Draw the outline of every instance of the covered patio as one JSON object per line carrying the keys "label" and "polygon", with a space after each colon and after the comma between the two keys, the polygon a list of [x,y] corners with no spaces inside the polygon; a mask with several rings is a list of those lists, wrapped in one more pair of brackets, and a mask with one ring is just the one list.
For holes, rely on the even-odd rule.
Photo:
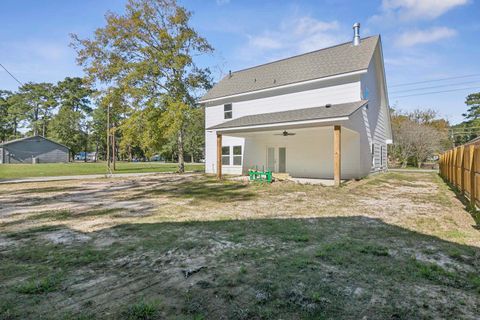
{"label": "covered patio", "polygon": [[340,105],[295,110],[242,117],[209,129],[215,129],[217,140],[217,178],[222,179],[222,141],[224,136],[244,138],[241,174],[246,174],[251,169],[269,170],[275,173],[287,173],[293,178],[324,179],[333,180],[334,185],[339,186],[342,180],[356,178],[360,176],[360,134],[351,128],[349,116],[366,103],[365,101]]}

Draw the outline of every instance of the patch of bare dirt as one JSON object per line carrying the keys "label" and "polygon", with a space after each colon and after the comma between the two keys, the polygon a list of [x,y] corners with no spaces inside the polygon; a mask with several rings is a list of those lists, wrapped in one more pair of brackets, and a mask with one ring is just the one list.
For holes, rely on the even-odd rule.
{"label": "patch of bare dirt", "polygon": [[91,240],[91,237],[85,234],[78,232],[72,230],[66,229],[64,230],[53,231],[46,233],[42,234],[40,237],[52,243],[57,244],[69,245],[74,244],[83,243]]}

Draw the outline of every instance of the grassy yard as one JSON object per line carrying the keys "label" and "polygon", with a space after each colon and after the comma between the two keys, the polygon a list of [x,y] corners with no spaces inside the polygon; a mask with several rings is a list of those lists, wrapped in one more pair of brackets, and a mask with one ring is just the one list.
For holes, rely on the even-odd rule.
{"label": "grassy yard", "polygon": [[[24,164],[6,164],[0,165],[0,179],[8,179],[32,177],[59,176],[79,175],[100,174],[107,174],[106,162],[91,163],[75,162],[73,163],[36,164],[38,165]],[[117,167],[115,173],[131,173],[154,172],[175,172],[178,168],[177,164],[173,163],[145,162],[117,162]],[[186,171],[204,171],[204,164],[186,164]]]}
{"label": "grassy yard", "polygon": [[388,173],[348,184],[340,189],[282,183],[266,185],[227,181],[219,182],[210,177],[196,174],[65,182],[60,185],[52,182],[4,185],[0,189],[0,319],[380,319],[476,319],[480,313],[480,233],[474,220],[454,194],[434,173]]}

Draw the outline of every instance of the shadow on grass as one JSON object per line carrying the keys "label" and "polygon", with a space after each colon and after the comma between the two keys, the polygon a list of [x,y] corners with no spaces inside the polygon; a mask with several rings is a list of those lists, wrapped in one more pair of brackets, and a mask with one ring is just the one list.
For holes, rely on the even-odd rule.
{"label": "shadow on grass", "polygon": [[[142,172],[149,173],[156,173],[154,172],[163,173],[178,173],[178,164],[169,164],[157,165],[151,164],[153,165],[141,165],[137,167],[117,167],[115,171],[117,173],[144,173]],[[190,172],[204,172],[204,165],[191,165],[185,164],[185,171]]]}
{"label": "shadow on grass", "polygon": [[65,192],[82,190],[85,188],[79,187],[36,187],[38,188],[25,189],[19,190],[14,193],[17,195],[23,194],[27,194],[36,193],[34,194],[43,193]]}
{"label": "shadow on grass", "polygon": [[[387,224],[378,219],[357,216],[299,219],[262,219],[252,220],[141,224],[127,224],[81,235],[91,240],[84,242],[53,245],[38,237],[63,227],[72,236],[79,233],[61,226],[57,228],[27,230],[9,239],[20,240],[15,248],[1,252],[0,276],[8,285],[0,286],[0,311],[21,318],[44,315],[59,318],[73,312],[76,317],[102,316],[107,311],[117,318],[147,297],[159,302],[148,308],[150,313],[160,313],[162,318],[233,319],[352,319],[473,318],[477,315],[480,289],[479,262],[480,248],[462,245]],[[62,282],[47,288],[55,291],[46,295],[34,286],[57,274],[62,269]],[[112,238],[111,245],[99,247],[92,246],[97,240]],[[19,286],[29,288],[29,295],[15,290]],[[186,279],[182,270],[193,270]],[[84,283],[71,289],[71,283]],[[18,283],[14,279],[27,279]]]}
{"label": "shadow on grass", "polygon": [[156,187],[145,191],[136,197],[144,196],[161,195],[169,197],[182,198],[194,198],[200,200],[204,200],[220,202],[231,202],[251,200],[258,195],[250,188],[248,184],[243,184],[236,181],[227,181],[223,180],[219,181],[208,177],[203,177],[200,179],[194,179],[174,184]]}
{"label": "shadow on grass", "polygon": [[480,212],[477,208],[477,207],[471,204],[470,199],[467,198],[465,194],[460,191],[460,189],[439,175],[440,179],[446,184],[449,190],[453,192],[458,200],[465,206],[465,210],[470,213],[473,218],[475,221],[476,225],[474,226],[476,229],[480,229]]}
{"label": "shadow on grass", "polygon": [[119,212],[126,211],[122,208],[104,208],[100,209],[95,209],[82,212],[74,212],[70,210],[52,210],[42,211],[34,213],[30,213],[26,218],[5,222],[0,223],[0,227],[7,227],[17,225],[21,225],[27,222],[36,221],[67,221],[70,219],[77,219],[87,217],[98,217],[110,215],[115,214]]}

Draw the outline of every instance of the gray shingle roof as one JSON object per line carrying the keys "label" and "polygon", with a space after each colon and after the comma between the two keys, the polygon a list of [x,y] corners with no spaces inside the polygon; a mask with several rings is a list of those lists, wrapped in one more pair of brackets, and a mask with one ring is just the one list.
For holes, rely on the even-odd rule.
{"label": "gray shingle roof", "polygon": [[358,46],[353,46],[351,42],[346,43],[300,55],[246,69],[238,71],[232,73],[231,77],[227,75],[201,98],[199,102],[211,99],[242,93],[264,89],[305,81],[346,73],[367,69],[372,57],[380,37],[376,36],[364,38]]}
{"label": "gray shingle roof", "polygon": [[293,110],[278,112],[259,114],[246,116],[225,122],[207,129],[211,130],[218,129],[223,129],[250,126],[263,125],[288,122],[314,120],[333,118],[349,116],[350,115],[368,102],[368,99],[355,102],[331,105],[330,107],[323,106],[317,107]]}

